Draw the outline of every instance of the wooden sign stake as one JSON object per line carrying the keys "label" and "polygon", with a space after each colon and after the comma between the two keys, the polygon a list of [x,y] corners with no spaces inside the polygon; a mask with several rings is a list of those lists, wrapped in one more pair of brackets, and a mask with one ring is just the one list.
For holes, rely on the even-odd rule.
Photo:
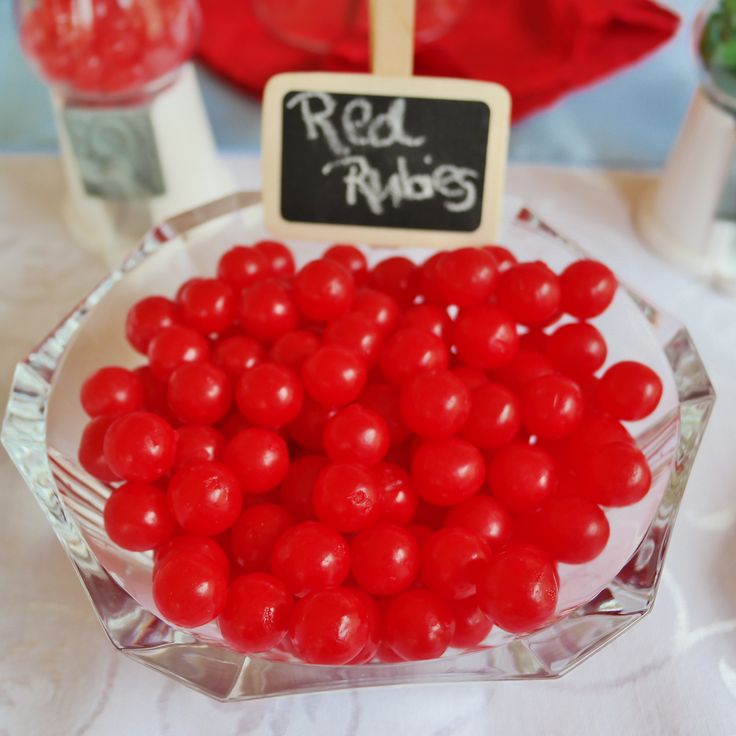
{"label": "wooden sign stake", "polygon": [[415,0],[371,0],[370,7],[371,57],[372,72],[377,75],[407,77],[411,76],[413,72],[415,18],[416,11]]}

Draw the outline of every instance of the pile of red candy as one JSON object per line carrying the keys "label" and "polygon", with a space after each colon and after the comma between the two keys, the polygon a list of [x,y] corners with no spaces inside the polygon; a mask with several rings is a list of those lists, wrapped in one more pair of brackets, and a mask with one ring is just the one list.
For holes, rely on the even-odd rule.
{"label": "pile of red candy", "polygon": [[176,69],[192,55],[196,41],[199,19],[196,3],[191,0],[159,0],[145,2],[137,0],[39,0],[21,19],[20,34],[22,46],[27,54],[38,63],[42,76],[51,82],[65,85],[72,90],[85,93],[116,94],[136,90]]}
{"label": "pile of red candy", "polygon": [[450,646],[464,648],[480,644],[494,625],[514,634],[534,631],[554,618],[559,586],[556,562],[582,564],[598,556],[608,541],[609,523],[601,508],[634,504],[647,493],[652,478],[646,459],[620,421],[646,418],[659,403],[663,384],[651,369],[633,360],[613,364],[598,378],[608,350],[603,336],[588,320],[607,309],[618,286],[609,268],[592,260],[576,261],[557,276],[541,261],[520,263],[500,245],[443,252],[418,265],[403,257],[388,257],[369,270],[360,249],[338,244],[296,272],[291,252],[282,244],[267,240],[252,246],[235,246],[220,258],[216,278],[193,278],[181,286],[174,300],[154,295],[136,303],[127,314],[127,338],[149,363],[132,371],[117,367],[104,367],[85,380],[80,401],[91,418],[80,441],[79,462],[94,476],[115,486],[104,510],[105,527],[112,541],[130,551],[154,550],[153,597],[161,616],[176,625],[193,629],[217,619],[222,636],[233,649],[254,654],[279,647],[310,663],[344,664],[436,658]]}

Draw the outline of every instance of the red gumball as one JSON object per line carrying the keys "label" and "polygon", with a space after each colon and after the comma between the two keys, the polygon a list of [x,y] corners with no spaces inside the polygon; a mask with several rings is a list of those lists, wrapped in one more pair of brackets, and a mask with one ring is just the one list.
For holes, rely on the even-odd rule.
{"label": "red gumball", "polygon": [[173,371],[182,364],[199,362],[207,360],[209,353],[209,345],[205,337],[190,328],[174,325],[158,332],[150,341],[148,347],[148,357],[151,371],[156,378],[161,381],[166,381]]}
{"label": "red gumball", "polygon": [[401,329],[417,329],[429,332],[446,341],[450,340],[452,322],[445,308],[434,304],[419,304],[409,308],[403,313],[400,324]]}
{"label": "red gumball", "polygon": [[121,480],[119,476],[111,470],[105,458],[104,451],[104,439],[108,429],[115,420],[116,416],[101,416],[91,420],[86,426],[81,436],[78,454],[78,458],[81,466],[94,477],[106,483],[111,483]]}
{"label": "red gumball", "polygon": [[410,260],[401,256],[395,256],[385,259],[374,266],[370,273],[370,282],[373,287],[389,295],[403,308],[407,307],[413,302],[418,290],[418,267]]}
{"label": "red gumball", "polygon": [[107,534],[114,543],[127,550],[138,551],[151,550],[163,544],[173,536],[176,527],[165,494],[157,487],[146,483],[131,481],[116,489],[106,502],[104,512],[104,524]]}
{"label": "red gumball", "polygon": [[270,430],[259,428],[248,428],[237,433],[228,441],[223,454],[223,462],[232,470],[239,481],[244,493],[265,493],[277,487],[286,477],[289,467],[289,457],[287,445],[281,436]]}
{"label": "red gumball", "polygon": [[277,539],[272,550],[271,567],[273,574],[283,581],[292,594],[302,596],[310,592],[340,585],[348,575],[350,566],[350,559],[348,546],[341,534],[330,527],[318,522],[306,521],[289,528]]}
{"label": "red gumball", "polygon": [[546,624],[554,614],[558,598],[559,580],[554,564],[543,552],[531,547],[508,547],[491,559],[478,579],[477,588],[477,600],[482,610],[501,628],[510,633],[519,634],[531,632]]}
{"label": "red gumball", "polygon": [[370,471],[378,490],[381,510],[381,520],[386,523],[401,525],[407,525],[413,518],[418,506],[418,497],[412,486],[409,474],[395,463],[384,462],[374,466]]}
{"label": "red gumball", "polygon": [[455,625],[454,635],[451,641],[451,646],[459,648],[470,648],[479,645],[489,634],[493,626],[493,620],[483,612],[479,605],[476,596],[463,599],[451,601]]}
{"label": "red gumball", "polygon": [[341,532],[353,532],[364,528],[377,521],[381,513],[379,492],[373,479],[368,471],[355,464],[332,464],[326,466],[320,473],[315,483],[312,501],[316,515],[323,522]]}
{"label": "red gumball", "polygon": [[558,440],[572,433],[582,420],[584,411],[583,396],[579,386],[569,378],[558,374],[554,374],[535,379],[526,385],[521,392],[521,408],[522,420],[529,433],[543,439]]}
{"label": "red gumball", "polygon": [[470,402],[470,413],[460,432],[464,438],[481,449],[497,449],[511,442],[517,435],[521,426],[521,409],[518,399],[510,390],[497,383],[485,382],[472,392]]}
{"label": "red gumball", "polygon": [[413,329],[401,329],[393,334],[386,342],[381,352],[380,363],[381,372],[388,382],[395,385],[401,385],[419,372],[431,370],[443,370],[447,368],[449,360],[448,348],[442,340],[432,333],[423,330]]}
{"label": "red gumball", "polygon": [[466,247],[444,254],[437,263],[435,280],[438,292],[445,304],[452,304],[462,308],[486,303],[494,289],[497,278],[497,264],[493,256],[483,249],[476,247]]}
{"label": "red gumball", "polygon": [[353,463],[368,467],[380,462],[388,451],[390,443],[389,427],[380,415],[358,404],[353,404],[340,410],[326,422],[323,435],[323,444],[325,452],[333,463]]}
{"label": "red gumball", "polygon": [[235,318],[236,306],[235,291],[231,285],[220,279],[212,279],[198,278],[189,282],[182,288],[177,296],[182,321],[189,327],[205,335],[216,333],[221,333],[231,326]]}
{"label": "red gumball", "polygon": [[561,296],[560,279],[541,261],[516,264],[500,275],[496,292],[496,296],[499,306],[507,311],[517,322],[527,325],[545,325],[559,314]]}
{"label": "red gumball", "polygon": [[423,545],[422,554],[422,581],[430,589],[447,599],[456,600],[473,596],[476,591],[476,580],[487,559],[486,549],[479,535],[467,529],[446,526],[432,534]]}
{"label": "red gumball", "polygon": [[443,526],[462,528],[476,533],[491,551],[497,551],[505,546],[511,538],[513,531],[513,519],[511,515],[495,498],[485,495],[476,495],[452,507],[443,521]]}
{"label": "red gumball", "polygon": [[294,278],[293,295],[296,304],[302,314],[312,320],[319,322],[327,322],[335,319],[349,310],[355,297],[355,286],[351,273],[336,261],[323,259],[312,261],[305,265]]}
{"label": "red gumball", "polygon": [[372,366],[378,359],[383,337],[381,330],[370,317],[360,312],[353,311],[346,313],[329,323],[324,331],[323,338],[325,345],[338,345],[353,351],[367,366]]}
{"label": "red gumball", "polygon": [[229,537],[229,548],[233,559],[245,572],[262,572],[269,571],[273,546],[280,535],[295,523],[294,516],[282,506],[272,503],[262,503],[245,509],[230,530]]}
{"label": "red gumball", "polygon": [[650,415],[656,408],[662,396],[663,387],[661,379],[651,368],[636,361],[623,361],[610,366],[601,378],[596,391],[596,400],[601,409],[620,420],[633,421],[642,419]]}
{"label": "red gumball", "polygon": [[299,315],[288,288],[279,280],[271,278],[253,283],[240,292],[237,309],[240,326],[246,335],[256,340],[268,343],[272,343],[284,335],[296,329],[299,322]]}
{"label": "red gumball", "polygon": [[97,417],[105,415],[119,415],[143,409],[145,397],[142,381],[137,373],[121,367],[109,366],[100,369],[87,378],[82,386],[80,397],[83,409],[91,417]]}
{"label": "red gumball", "polygon": [[130,344],[140,353],[146,355],[150,341],[161,331],[176,324],[179,318],[178,309],[176,303],[162,296],[151,296],[143,299],[133,305],[127,313],[125,326],[126,336]]}
{"label": "red gumball", "polygon": [[365,364],[351,350],[335,345],[321,347],[302,364],[302,379],[305,391],[316,401],[325,406],[335,408],[351,403],[359,397],[366,383],[367,375]]}
{"label": "red gumball", "polygon": [[319,337],[314,333],[307,330],[296,330],[282,335],[272,346],[268,357],[275,363],[284,365],[295,371],[299,371],[304,361],[320,347],[321,343]]}
{"label": "red gumball", "polygon": [[460,359],[469,366],[484,370],[500,368],[510,362],[518,350],[519,339],[517,334],[515,322],[509,314],[493,305],[485,304],[461,309],[455,321],[453,333],[453,340]]}
{"label": "red gumball", "polygon": [[167,401],[173,415],[181,422],[194,424],[214,424],[222,420],[230,410],[233,393],[230,377],[222,370],[210,362],[200,362],[196,363],[185,363],[177,367],[170,375],[167,390]]}
{"label": "red gumball", "polygon": [[287,425],[298,416],[303,406],[304,396],[302,385],[298,377],[290,368],[274,363],[262,363],[242,374],[237,384],[235,397],[239,410],[248,421],[257,426],[274,429]]}
{"label": "red gumball", "polygon": [[259,249],[248,246],[237,245],[232,248],[222,255],[218,263],[217,272],[218,277],[236,289],[241,289],[266,278],[272,274],[270,259]]}
{"label": "red gumball", "polygon": [[421,437],[430,438],[440,438],[449,437],[457,433],[462,429],[471,413],[471,404],[470,393],[463,382],[448,370],[423,371],[415,375],[403,385],[400,398],[400,408],[402,417],[407,427]]}
{"label": "red gumball", "polygon": [[327,249],[321,258],[325,259],[335,261],[352,274],[355,284],[360,286],[367,282],[368,274],[367,260],[361,251],[356,246],[345,244],[336,244]]}
{"label": "red gumball", "polygon": [[597,261],[584,259],[575,262],[566,268],[560,276],[561,296],[562,308],[568,313],[580,319],[587,319],[597,316],[607,309],[614,297],[617,287],[617,282],[614,275],[608,267]]}
{"label": "red gumball", "polygon": [[233,335],[219,338],[213,345],[212,354],[212,362],[226,372],[231,378],[236,379],[246,371],[263,362],[265,358],[265,352],[263,347],[257,340],[241,335]]}
{"label": "red gumball", "polygon": [[288,247],[281,242],[269,240],[264,240],[256,243],[253,248],[264,256],[268,262],[270,275],[281,278],[289,278],[294,275],[295,269],[295,265],[293,257]]}
{"label": "red gumball", "polygon": [[188,424],[176,428],[176,451],[173,469],[177,469],[194,464],[219,460],[225,445],[224,435],[215,428],[207,425]]}

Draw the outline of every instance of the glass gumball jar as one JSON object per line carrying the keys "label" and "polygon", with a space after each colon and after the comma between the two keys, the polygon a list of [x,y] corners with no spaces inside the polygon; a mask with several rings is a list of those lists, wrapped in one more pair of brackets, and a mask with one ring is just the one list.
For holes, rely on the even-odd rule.
{"label": "glass gumball jar", "polygon": [[67,185],[67,196],[63,206],[64,217],[75,240],[115,262],[155,221],[223,194],[232,186],[219,161],[190,60],[198,39],[201,18],[196,0],[16,0],[16,16],[22,49],[40,77],[50,85]]}

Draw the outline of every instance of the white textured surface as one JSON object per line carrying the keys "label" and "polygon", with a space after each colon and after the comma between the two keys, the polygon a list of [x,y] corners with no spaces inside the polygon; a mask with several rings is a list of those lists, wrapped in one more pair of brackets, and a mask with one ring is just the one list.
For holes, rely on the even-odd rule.
{"label": "white textured surface", "polygon": [[[124,658],[109,645],[64,555],[31,496],[4,455],[0,459],[0,702],[0,735],[146,734],[184,736],[206,734],[307,734],[361,736],[402,732],[408,736],[631,734],[730,736],[736,734],[736,577],[733,573],[736,539],[736,300],[716,294],[650,255],[638,244],[629,224],[629,203],[647,178],[628,174],[520,167],[510,170],[509,190],[520,195],[553,226],[608,262],[625,280],[688,324],[720,396],[685,498],[668,557],[660,596],[651,616],[561,681],[412,687],[305,696],[246,703],[218,704]],[[55,159],[0,156],[0,396],[7,394],[13,365],[103,274],[105,269],[68,243],[56,213],[62,179]],[[251,158],[231,160],[237,181],[248,187],[257,183],[257,167]]]}

